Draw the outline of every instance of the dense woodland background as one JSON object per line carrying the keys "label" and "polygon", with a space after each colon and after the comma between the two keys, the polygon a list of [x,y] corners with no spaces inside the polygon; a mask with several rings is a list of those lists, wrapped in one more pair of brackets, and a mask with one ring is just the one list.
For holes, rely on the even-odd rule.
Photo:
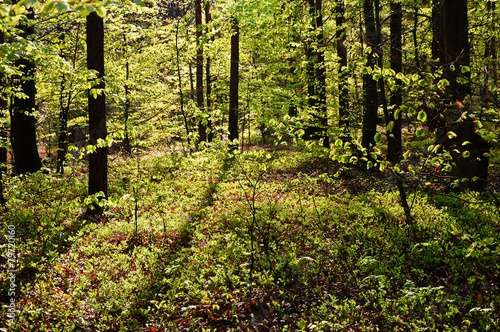
{"label": "dense woodland background", "polygon": [[[15,331],[158,331],[197,330],[446,331],[494,331],[500,329],[499,160],[499,9],[495,1],[435,0],[382,1],[362,0],[252,0],[90,1],[21,1],[0,2],[0,195],[1,213],[0,300],[5,306],[15,300],[15,316],[8,309],[0,313],[0,327]],[[10,239],[15,237],[15,254],[9,248]]]}

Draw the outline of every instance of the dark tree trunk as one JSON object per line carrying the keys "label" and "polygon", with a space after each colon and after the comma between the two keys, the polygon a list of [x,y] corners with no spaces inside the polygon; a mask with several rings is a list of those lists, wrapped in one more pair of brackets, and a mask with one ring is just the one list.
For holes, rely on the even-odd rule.
{"label": "dark tree trunk", "polygon": [[[389,113],[389,118],[387,123],[393,122],[392,129],[388,134],[388,156],[390,161],[394,164],[398,162],[402,156],[401,127],[401,113],[396,119],[395,115],[396,111],[400,109],[402,103],[401,80],[396,79],[396,85],[391,93],[390,100],[391,107]],[[391,10],[392,12],[390,26],[391,54],[391,69],[398,73],[402,73],[402,7],[400,2],[393,2],[391,4]]]}
{"label": "dark tree trunk", "polygon": [[[437,140],[444,140],[443,144],[451,153],[455,164],[451,175],[458,179],[469,179],[466,185],[469,189],[477,191],[484,191],[487,185],[488,165],[488,159],[484,154],[489,151],[490,144],[475,132],[474,120],[468,116],[463,120],[463,113],[468,110],[463,103],[465,99],[471,92],[470,71],[462,72],[461,67],[470,67],[470,48],[468,38],[467,0],[443,0],[443,8],[442,17],[444,38],[445,68],[445,76],[450,84],[446,92],[446,96],[451,102],[445,113],[445,127],[438,131]],[[452,130],[457,136],[452,139],[448,139],[446,134]],[[473,181],[476,176],[480,180]],[[450,69],[453,64],[455,70]],[[470,144],[464,145],[467,140]],[[470,155],[467,157],[466,151]],[[465,81],[456,81],[460,79]]]}
{"label": "dark tree trunk", "polygon": [[[442,14],[443,0],[433,0],[432,9],[432,29],[433,33],[432,46],[432,69],[434,73],[437,70],[441,67],[445,68],[444,43],[442,21]],[[428,127],[429,131],[433,131],[445,124],[443,120],[440,116],[444,106],[440,105],[436,108],[430,109],[428,111]],[[437,78],[436,83],[440,80]]]}
{"label": "dark tree trunk", "polygon": [[238,116],[239,86],[239,25],[237,20],[234,17],[232,20],[233,30],[233,34],[231,37],[231,56],[230,79],[230,93],[229,116],[228,122],[229,140],[234,141],[232,140],[238,139]]}
{"label": "dark tree trunk", "polygon": [[[447,88],[448,95],[452,102],[462,101],[471,93],[470,82],[470,72],[462,73],[460,66],[470,66],[470,48],[468,38],[467,0],[444,0],[443,5],[443,23],[444,41],[445,63],[445,75],[451,85]],[[457,77],[464,77],[468,82],[463,84],[457,81]],[[452,64],[457,70],[451,70]]]}
{"label": "dark tree trunk", "polygon": [[328,118],[326,100],[326,75],[324,49],[325,45],[323,29],[322,0],[309,0],[309,13],[311,17],[311,30],[312,40],[306,48],[307,67],[308,105],[312,112],[313,117],[319,122],[314,124],[308,129],[315,131],[312,135],[323,138],[323,144],[325,147],[329,146],[328,133]]}
{"label": "dark tree trunk", "polygon": [[[98,85],[93,87],[93,89],[101,89],[100,93],[96,95],[93,90],[89,91],[88,97],[89,119],[89,144],[96,145],[99,139],[105,140],[107,135],[105,99],[104,90],[105,86],[104,79],[104,27],[103,18],[98,16],[95,11],[87,15],[87,63],[88,69],[97,71],[98,77],[101,81]],[[107,198],[108,193],[107,172],[107,147],[97,147],[96,152],[89,154],[89,196],[102,191]]]}
{"label": "dark tree trunk", "polygon": [[[34,78],[35,74],[35,64],[30,60],[25,58],[21,58],[15,62],[15,66],[21,66],[22,76],[16,76],[14,79],[15,83],[28,98],[22,98],[14,97],[13,101],[11,119],[11,131],[15,163],[14,169],[17,174],[22,174],[36,172],[42,168],[42,164],[38,152],[36,134],[36,118],[32,115],[36,107],[35,98],[36,91]],[[27,23],[18,27],[23,31],[21,35],[24,39],[34,33],[34,28]],[[34,11],[30,7],[26,16],[29,21],[34,19]]]}
{"label": "dark tree trunk", "polygon": [[[207,55],[206,62],[206,106],[207,114],[211,115],[212,111],[212,105],[211,100],[212,88],[211,84],[212,84],[210,69],[211,62],[211,58]],[[211,1],[207,0],[205,5],[206,31],[207,35],[209,32],[209,24],[211,23],[212,19],[210,12],[210,2]],[[213,133],[212,122],[209,116],[207,123],[207,127],[209,132],[207,136],[208,142],[212,142],[213,138]],[[210,42],[214,42],[214,36],[210,36]]]}
{"label": "dark tree trunk", "polygon": [[[203,56],[202,33],[202,11],[201,0],[195,0],[194,7],[195,5],[195,17],[196,39],[197,52],[196,59],[196,100],[198,109],[203,113],[204,107],[204,98],[203,94],[204,90],[203,83]],[[204,123],[205,119],[201,118],[198,121],[198,136],[199,134],[198,142],[207,141],[206,130],[206,126]]]}
{"label": "dark tree trunk", "polygon": [[336,14],[337,40],[337,55],[339,58],[339,79],[338,83],[339,97],[339,125],[345,133],[348,131],[350,114],[349,109],[349,92],[347,80],[349,74],[347,70],[347,51],[345,45],[346,38],[345,19],[345,9],[343,0],[338,0],[335,9]]}
{"label": "dark tree trunk", "polygon": [[324,50],[325,44],[323,28],[322,0],[316,0],[316,20],[317,42],[318,44],[316,52],[317,56],[316,70],[317,90],[318,109],[320,124],[324,131],[323,138],[323,147],[329,147],[328,126],[328,114],[326,100],[326,76],[325,59]]}
{"label": "dark tree trunk", "polygon": [[[375,135],[377,130],[378,114],[378,103],[377,82],[373,79],[372,74],[364,74],[365,100],[365,105],[362,132],[362,146],[368,149],[375,144]],[[372,0],[364,0],[364,6],[366,45],[372,49],[367,55],[367,67],[374,68],[375,62],[374,54],[377,47],[377,28],[374,13]]]}
{"label": "dark tree trunk", "polygon": [[187,145],[191,147],[190,134],[190,130],[189,121],[186,113],[184,107],[184,96],[182,88],[182,81],[181,70],[180,59],[179,38],[179,22],[180,21],[176,20],[175,46],[176,54],[176,58],[177,70],[179,90],[180,106],[181,114],[183,118],[184,122],[185,129],[186,135]]}

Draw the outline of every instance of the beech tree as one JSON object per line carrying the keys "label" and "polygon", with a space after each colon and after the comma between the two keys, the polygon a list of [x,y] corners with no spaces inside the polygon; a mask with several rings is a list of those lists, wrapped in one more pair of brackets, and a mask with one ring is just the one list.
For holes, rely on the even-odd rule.
{"label": "beech tree", "polygon": [[[29,59],[28,55],[24,55],[15,61],[15,66],[20,69],[21,74],[13,76],[14,86],[17,91],[11,101],[11,137],[15,162],[14,169],[17,174],[33,173],[41,169],[42,165],[38,152],[36,132],[36,118],[34,114],[36,108],[35,93],[36,95],[35,78],[36,67],[33,60]],[[36,15],[31,7],[27,9],[26,19],[17,27],[21,30],[21,37],[26,40],[35,33],[32,21]]]}
{"label": "beech tree", "polygon": [[96,12],[92,12],[87,17],[87,66],[89,70],[94,70],[98,76],[96,78],[97,82],[88,93],[89,131],[89,144],[96,146],[96,150],[89,154],[89,195],[93,195],[101,192],[107,197],[108,193],[107,172],[107,148],[104,141],[107,135],[105,97],[104,90],[105,86],[104,77],[104,27],[103,18],[99,16]]}
{"label": "beech tree", "polygon": [[233,31],[231,37],[231,54],[230,77],[230,95],[229,110],[228,129],[229,133],[228,138],[232,141],[238,139],[239,133],[238,124],[239,102],[239,27],[238,20],[233,17],[232,20],[232,27]]}

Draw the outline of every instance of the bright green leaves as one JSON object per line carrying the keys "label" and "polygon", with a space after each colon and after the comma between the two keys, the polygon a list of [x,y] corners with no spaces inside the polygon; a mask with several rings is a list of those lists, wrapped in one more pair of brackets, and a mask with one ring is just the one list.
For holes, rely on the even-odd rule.
{"label": "bright green leaves", "polygon": [[423,123],[427,121],[427,116],[426,112],[422,110],[422,111],[419,112],[417,118],[419,121],[423,122]]}

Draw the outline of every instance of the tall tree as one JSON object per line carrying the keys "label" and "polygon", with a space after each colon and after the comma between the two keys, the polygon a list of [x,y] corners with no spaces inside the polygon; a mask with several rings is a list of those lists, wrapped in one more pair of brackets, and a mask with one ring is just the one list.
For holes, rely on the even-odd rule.
{"label": "tall tree", "polygon": [[[11,103],[11,134],[15,163],[14,169],[17,174],[31,173],[40,170],[42,166],[37,147],[36,128],[36,120],[34,113],[36,107],[35,94],[36,96],[35,77],[35,72],[36,68],[33,60],[27,58],[27,56],[23,56],[15,61],[15,65],[19,68],[22,74],[14,76],[14,83],[16,88],[26,96],[22,97],[16,94]],[[26,20],[17,27],[22,31],[21,36],[26,40],[35,33],[33,26],[30,22],[35,16],[33,8],[27,8]]]}
{"label": "tall tree", "polygon": [[[468,23],[467,0],[443,0],[442,15],[442,29],[443,29],[445,76],[449,83],[446,92],[446,96],[450,102],[445,114],[445,127],[440,130],[438,136],[444,137],[444,144],[453,156],[454,164],[452,175],[459,179],[468,178],[467,188],[482,192],[487,185],[488,159],[484,154],[489,151],[489,144],[475,132],[475,125],[473,119],[468,115],[463,115],[468,110],[464,100],[471,94],[470,73],[470,47],[468,37]],[[451,131],[455,133],[455,137],[450,139],[447,134]]]}
{"label": "tall tree", "polygon": [[[396,78],[395,86],[391,92],[390,99],[391,107],[389,111],[389,118],[387,119],[388,127],[393,129],[388,130],[388,154],[389,160],[393,163],[397,163],[402,155],[402,137],[401,128],[402,120],[400,109],[402,103],[401,80]],[[391,68],[395,73],[402,73],[402,7],[400,2],[392,1],[391,4],[391,11],[392,11],[390,24]]]}
{"label": "tall tree", "polygon": [[[370,72],[367,72],[363,78],[364,80],[365,94],[364,113],[362,129],[362,146],[368,149],[370,146],[375,144],[375,136],[377,128],[378,114],[378,102],[377,83]],[[365,24],[366,43],[368,47],[367,62],[366,66],[372,70],[374,69],[376,61],[374,55],[378,47],[377,40],[378,31],[375,19],[373,4],[373,0],[364,0],[363,9]]]}
{"label": "tall tree", "polygon": [[232,20],[232,26],[233,30],[231,38],[231,54],[230,77],[230,96],[229,109],[228,128],[229,134],[228,138],[232,141],[239,138],[238,128],[239,96],[239,24],[237,19],[233,17]]}
{"label": "tall tree", "polygon": [[[211,59],[209,55],[206,58],[206,101],[206,110],[207,114],[210,114],[212,110],[212,103],[211,99],[212,91],[212,81],[210,69],[211,63]],[[210,0],[206,0],[205,9],[206,34],[209,35],[209,29],[212,18],[210,10]],[[210,142],[213,140],[213,135],[212,120],[208,117],[207,125],[209,132],[207,136],[207,141]],[[213,43],[215,39],[213,35],[210,37],[210,41]]]}
{"label": "tall tree", "polygon": [[[202,112],[204,111],[204,98],[203,94],[204,90],[203,83],[203,61],[202,28],[202,11],[201,0],[195,0],[194,4],[195,10],[196,45],[196,100],[198,109]],[[207,141],[206,130],[206,126],[204,123],[204,119],[200,117],[198,124],[198,136],[199,134],[198,142]]]}
{"label": "tall tree", "polygon": [[[105,97],[104,90],[105,86],[104,77],[105,72],[104,65],[104,25],[103,18],[99,16],[96,12],[92,12],[87,17],[87,65],[88,69],[96,71],[99,82],[88,92],[89,130],[89,143],[92,145],[97,145],[100,139],[105,140],[107,135]],[[107,148],[99,145],[94,153],[89,154],[89,196],[101,192],[107,197],[108,193],[107,172]]]}
{"label": "tall tree", "polygon": [[309,9],[309,13],[311,17],[311,37],[306,49],[307,65],[308,96],[308,104],[312,112],[313,118],[317,119],[323,140],[324,147],[329,145],[327,130],[328,124],[328,119],[326,99],[326,74],[324,49],[325,45],[323,25],[322,0],[308,0]]}
{"label": "tall tree", "polygon": [[339,77],[338,81],[339,99],[339,126],[346,132],[349,125],[349,119],[350,115],[349,108],[349,91],[347,83],[348,74],[347,67],[347,50],[345,46],[346,37],[345,18],[345,8],[343,0],[338,0],[336,4],[335,11],[336,15],[337,41],[336,45],[337,55],[339,59],[339,71],[338,69]]}

